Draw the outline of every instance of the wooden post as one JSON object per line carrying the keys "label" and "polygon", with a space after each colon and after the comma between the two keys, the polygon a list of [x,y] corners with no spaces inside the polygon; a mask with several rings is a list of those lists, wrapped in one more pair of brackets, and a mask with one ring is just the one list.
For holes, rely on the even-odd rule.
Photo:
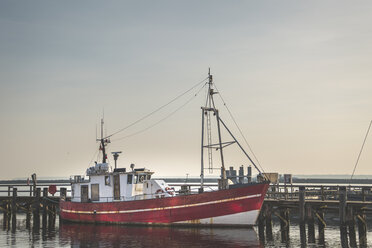
{"label": "wooden post", "polygon": [[43,201],[42,199],[43,209],[42,220],[43,228],[45,228],[46,227],[47,219],[48,201],[47,203],[48,192],[48,188],[44,187],[46,188],[43,188]]}
{"label": "wooden post", "polygon": [[11,209],[12,226],[12,231],[15,231],[16,227],[17,210],[17,201],[16,203],[17,197],[17,188],[13,188],[12,202]]}
{"label": "wooden post", "polygon": [[8,204],[6,202],[5,204],[3,214],[3,226],[4,230],[6,229],[6,225],[8,218],[9,213],[8,212],[8,206],[7,208]]}
{"label": "wooden post", "polygon": [[26,228],[29,229],[30,229],[31,217],[31,208],[30,204],[27,205],[26,220]]}
{"label": "wooden post", "polygon": [[285,212],[284,213],[284,217],[287,222],[286,229],[286,240],[289,241],[289,237],[290,225],[290,209],[286,208]]}
{"label": "wooden post", "polygon": [[40,224],[40,202],[41,188],[33,188],[34,190],[34,195],[33,212],[33,230],[37,233],[39,232]]}
{"label": "wooden post", "polygon": [[6,204],[4,208],[5,208],[5,209],[3,213],[3,230],[6,230],[7,225],[8,221],[8,217],[7,204]]}
{"label": "wooden post", "polygon": [[273,240],[272,227],[272,223],[271,210],[269,205],[267,203],[265,206],[265,214],[266,230],[266,237],[267,241],[271,241]]}
{"label": "wooden post", "polygon": [[324,187],[322,184],[321,189],[321,200],[324,201],[325,199],[324,191]]}
{"label": "wooden post", "polygon": [[281,242],[283,243],[287,243],[289,240],[289,210],[288,208],[284,208],[280,210],[280,217],[281,235]]}
{"label": "wooden post", "polygon": [[299,207],[300,225],[300,236],[301,244],[302,246],[306,246],[306,237],[305,218],[305,188],[304,186],[300,186],[299,189]]}
{"label": "wooden post", "polygon": [[260,210],[260,213],[258,217],[258,224],[259,240],[263,242],[264,242],[265,238],[265,218],[263,208],[261,212]]}
{"label": "wooden post", "polygon": [[313,210],[311,206],[309,204],[306,208],[306,214],[308,226],[308,243],[315,243],[315,230],[314,219]]}
{"label": "wooden post", "polygon": [[7,212],[6,227],[7,230],[10,230],[11,222],[11,216],[12,218],[11,209],[11,204],[9,201],[6,205]]}
{"label": "wooden post", "polygon": [[346,188],[345,186],[341,186],[340,188],[339,186],[339,211],[340,225],[341,243],[342,247],[348,247],[347,227],[346,220],[347,195]]}
{"label": "wooden post", "polygon": [[349,237],[350,247],[357,247],[356,235],[355,224],[355,218],[353,208],[350,204],[347,208],[347,217],[346,215],[348,228]]}
{"label": "wooden post", "polygon": [[357,217],[358,223],[359,242],[359,246],[362,247],[367,247],[367,231],[366,216],[363,210],[362,211]]}
{"label": "wooden post", "polygon": [[50,204],[48,207],[49,212],[48,215],[48,226],[50,229],[53,225],[54,227],[55,219],[55,206],[54,204]]}
{"label": "wooden post", "polygon": [[325,225],[324,211],[322,207],[317,211],[318,227],[319,241],[318,239],[319,244],[324,245],[325,243],[325,235],[324,231],[326,224]]}
{"label": "wooden post", "polygon": [[36,215],[39,216],[40,210],[40,202],[41,188],[36,188],[34,200],[34,207],[33,205],[34,213],[33,212],[34,216]]}
{"label": "wooden post", "polygon": [[12,203],[11,208],[12,216],[14,217],[16,214],[17,210],[17,206],[16,202],[17,198],[17,188],[13,188]]}
{"label": "wooden post", "polygon": [[8,186],[8,195],[10,198],[11,194],[11,190],[12,186]]}

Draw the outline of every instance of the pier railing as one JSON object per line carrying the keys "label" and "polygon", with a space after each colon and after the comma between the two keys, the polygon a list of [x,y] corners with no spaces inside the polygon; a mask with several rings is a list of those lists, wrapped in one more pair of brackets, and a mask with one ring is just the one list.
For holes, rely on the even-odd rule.
{"label": "pier railing", "polygon": [[52,185],[56,186],[56,191],[55,196],[60,196],[60,192],[61,188],[66,188],[66,191],[69,195],[71,191],[71,184],[68,182],[55,182],[51,181],[53,182],[41,182],[36,185],[32,185],[25,182],[12,183],[0,184],[0,197],[12,196],[13,189],[17,187],[17,190],[18,196],[22,196],[24,197],[29,196],[31,197],[36,195],[36,189],[39,188],[48,188]]}
{"label": "pier railing", "polygon": [[[303,188],[305,200],[314,200],[325,201],[334,200],[338,201],[340,196],[340,187],[332,185],[293,185],[277,184],[275,185],[271,185],[268,190],[266,195],[266,199],[277,200],[299,200],[301,188]],[[372,187],[368,186],[352,185],[348,185],[350,186],[345,186],[346,188],[347,197],[348,201],[372,201]]]}

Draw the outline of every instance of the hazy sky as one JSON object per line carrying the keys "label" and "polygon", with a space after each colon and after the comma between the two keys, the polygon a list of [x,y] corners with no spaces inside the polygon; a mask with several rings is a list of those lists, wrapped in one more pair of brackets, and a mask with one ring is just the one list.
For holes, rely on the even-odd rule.
{"label": "hazy sky", "polygon": [[[96,128],[104,108],[108,134],[120,129],[167,102],[205,78],[210,66],[216,83],[246,137],[266,171],[299,174],[351,174],[372,114],[372,1],[122,1],[4,1],[0,1],[0,66],[1,170],[0,179],[26,177],[35,172],[40,176],[67,177],[74,174],[84,174],[99,145],[95,142]],[[109,151],[124,151],[119,160],[119,166],[127,166],[131,163],[154,170],[157,175],[171,176],[200,175],[200,160],[201,106],[204,102],[204,90],[193,101],[167,120],[141,134],[114,142],[109,147]],[[184,98],[141,123],[112,138],[120,138],[149,126],[163,118],[187,101],[197,91],[193,91]],[[355,174],[372,174],[372,141],[369,137]],[[250,164],[230,146],[226,151],[226,165]],[[220,104],[221,116],[231,125],[228,114]],[[236,128],[232,128],[239,138]]]}

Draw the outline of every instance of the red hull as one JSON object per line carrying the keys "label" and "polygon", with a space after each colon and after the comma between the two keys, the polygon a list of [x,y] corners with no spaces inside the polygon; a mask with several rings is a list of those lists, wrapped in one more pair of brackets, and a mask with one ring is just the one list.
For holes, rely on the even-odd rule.
{"label": "red hull", "polygon": [[106,203],[84,203],[60,201],[60,215],[63,220],[82,222],[104,223],[107,222],[111,223],[164,224],[168,224],[180,222],[191,221],[194,223],[201,219],[211,218],[247,212],[256,210],[260,210],[269,184],[251,184],[236,188],[203,193],[199,194],[143,200],[114,202]]}

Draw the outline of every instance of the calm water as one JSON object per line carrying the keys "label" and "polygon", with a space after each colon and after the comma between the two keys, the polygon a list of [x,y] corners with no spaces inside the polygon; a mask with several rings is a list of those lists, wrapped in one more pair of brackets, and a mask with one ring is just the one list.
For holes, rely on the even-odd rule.
{"label": "calm water", "polygon": [[[217,228],[182,228],[123,226],[109,225],[98,225],[82,224],[60,223],[57,216],[55,223],[44,223],[45,228],[42,228],[43,224],[41,220],[39,226],[32,223],[27,223],[25,215],[19,213],[15,227],[8,225],[0,218],[2,226],[0,233],[0,247],[155,247],[225,247],[300,247],[299,227],[292,223],[290,230],[290,241],[287,245],[280,242],[280,227],[275,223],[273,229],[274,241],[262,243],[258,240],[256,229]],[[328,226],[326,229],[326,242],[324,245],[314,244],[308,244],[308,247],[340,247],[339,230],[337,226]],[[372,231],[370,227],[368,235],[368,242],[370,247],[372,247]]]}

